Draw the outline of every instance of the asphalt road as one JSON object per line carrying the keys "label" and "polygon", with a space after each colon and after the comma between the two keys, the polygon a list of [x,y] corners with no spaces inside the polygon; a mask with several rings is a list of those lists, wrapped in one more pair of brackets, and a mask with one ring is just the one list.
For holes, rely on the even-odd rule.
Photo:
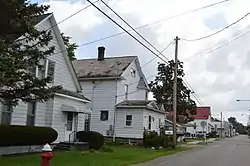
{"label": "asphalt road", "polygon": [[237,136],[232,138],[224,140],[218,141],[208,146],[183,152],[175,154],[170,156],[166,156],[153,160],[149,162],[137,165],[135,166],[245,166],[250,165],[250,139],[246,136]]}

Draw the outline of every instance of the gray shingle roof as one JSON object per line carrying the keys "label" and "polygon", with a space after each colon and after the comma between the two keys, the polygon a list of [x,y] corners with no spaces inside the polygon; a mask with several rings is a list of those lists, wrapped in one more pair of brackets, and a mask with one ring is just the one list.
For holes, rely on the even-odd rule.
{"label": "gray shingle roof", "polygon": [[90,101],[90,100],[83,95],[79,93],[67,90],[63,89],[61,89],[58,93],[70,96],[85,100]]}
{"label": "gray shingle roof", "polygon": [[117,104],[118,108],[120,106],[146,106],[153,101],[147,100],[125,100]]}
{"label": "gray shingle roof", "polygon": [[96,59],[86,59],[76,60],[72,62],[75,69],[76,73],[79,78],[84,78],[103,77],[117,77],[121,76],[121,75],[131,63],[131,62],[138,57],[135,56],[125,56],[121,57],[108,57],[101,61],[99,61]]}

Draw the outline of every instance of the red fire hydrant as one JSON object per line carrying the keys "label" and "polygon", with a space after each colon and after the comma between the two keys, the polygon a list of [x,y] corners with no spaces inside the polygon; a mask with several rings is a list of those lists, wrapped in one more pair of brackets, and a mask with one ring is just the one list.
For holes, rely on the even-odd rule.
{"label": "red fire hydrant", "polygon": [[42,160],[41,166],[50,166],[50,161],[53,156],[52,149],[49,144],[47,144],[43,147],[41,156]]}

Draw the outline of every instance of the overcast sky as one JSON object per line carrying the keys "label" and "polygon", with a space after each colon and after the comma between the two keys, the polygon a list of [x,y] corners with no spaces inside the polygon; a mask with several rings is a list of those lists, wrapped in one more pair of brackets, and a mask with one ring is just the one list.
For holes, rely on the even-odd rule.
{"label": "overcast sky", "polygon": [[[250,32],[248,35],[250,20],[250,16],[237,24],[217,35],[203,40],[195,41],[179,41],[179,59],[184,62],[184,66],[187,79],[197,94],[203,102],[205,106],[210,106],[215,117],[219,117],[218,113],[222,111],[225,119],[231,116],[235,116],[242,123],[246,124],[247,116],[241,116],[241,114],[249,114],[250,102],[236,102],[237,99],[250,99],[250,47],[248,46],[250,42]],[[143,28],[137,30],[152,43],[157,48],[161,50],[177,35],[181,38],[190,39],[202,37],[219,30],[235,21],[250,11],[249,10],[250,0],[232,0],[222,4],[165,21]],[[103,0],[107,3],[134,27],[140,26],[163,19],[170,17],[174,15],[220,1],[221,0],[116,0]],[[114,24],[93,7],[90,7],[59,25],[60,30],[67,35],[72,37],[72,41],[80,45],[91,41],[123,31]],[[134,55],[139,57],[141,65],[145,64],[155,56],[144,48],[128,35],[124,34],[119,36],[114,37],[81,47],[77,51],[77,59],[97,57],[97,47],[102,45],[106,47],[106,56],[111,56]],[[85,0],[52,0],[48,1],[38,0],[39,1],[32,0],[32,2],[37,2],[51,5],[50,12],[54,13],[57,23],[90,3]],[[156,73],[157,63],[160,59],[155,60],[142,68],[149,82],[153,77]],[[95,4],[124,27],[128,29],[125,25],[100,2]],[[172,59],[174,51],[173,44],[165,53],[167,58]],[[211,48],[217,48],[206,54],[202,54],[207,50],[211,50]],[[232,40],[232,42],[221,47],[219,46]],[[237,34],[244,34],[236,40]]]}

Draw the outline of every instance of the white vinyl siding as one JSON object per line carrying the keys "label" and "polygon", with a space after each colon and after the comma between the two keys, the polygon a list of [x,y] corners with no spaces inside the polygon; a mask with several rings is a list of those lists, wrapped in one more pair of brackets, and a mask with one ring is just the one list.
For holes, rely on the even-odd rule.
{"label": "white vinyl siding", "polygon": [[[135,138],[143,138],[143,130],[144,132],[143,123],[143,109],[138,109],[118,108],[116,114],[116,122],[115,129],[116,137]],[[127,115],[132,115],[132,122],[130,126],[127,126],[126,124],[128,119],[126,119]]]}

